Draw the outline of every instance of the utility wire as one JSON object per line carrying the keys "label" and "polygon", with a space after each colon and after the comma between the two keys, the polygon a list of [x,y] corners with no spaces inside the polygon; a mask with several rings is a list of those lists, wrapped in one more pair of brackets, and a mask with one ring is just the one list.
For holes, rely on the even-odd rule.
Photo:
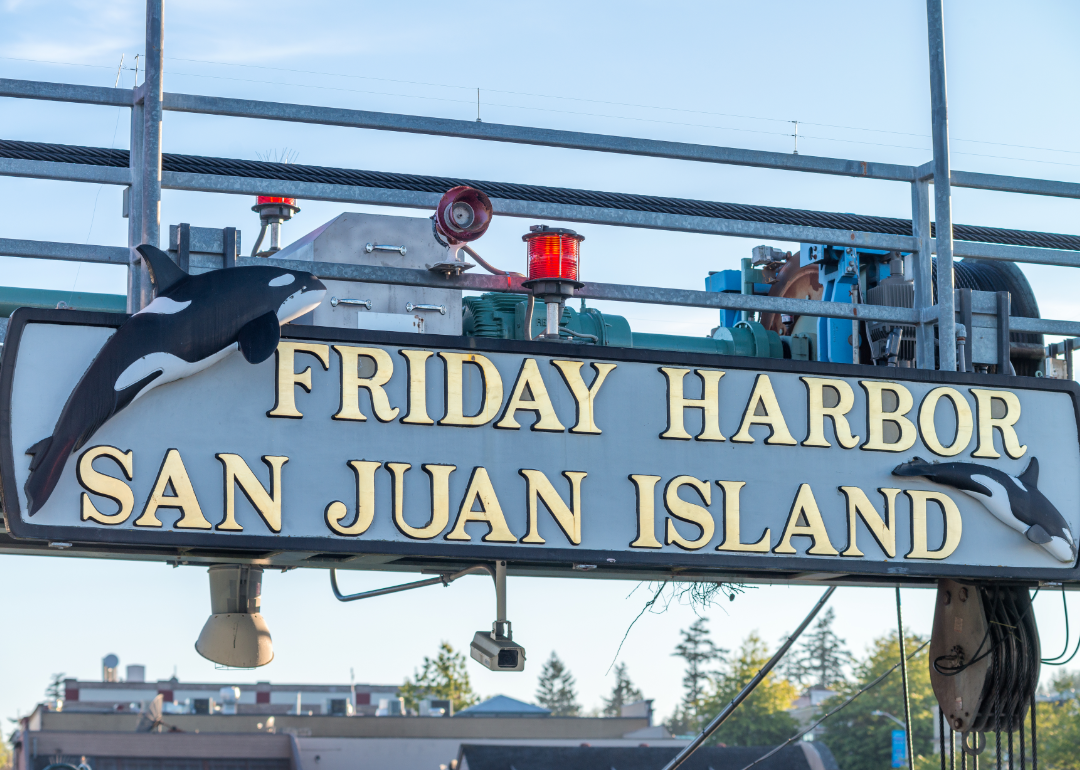
{"label": "utility wire", "polygon": [[[787,137],[793,136],[785,131],[772,131],[638,117],[555,109],[547,107],[498,103],[488,103],[496,107],[640,122]],[[783,123],[794,122],[786,119],[663,106],[590,99],[586,98],[495,89],[484,89],[494,93],[539,98],[563,100],[607,105]],[[260,80],[186,72],[170,72],[175,75],[279,86],[305,88],[466,104],[474,104],[472,100],[295,83]],[[338,73],[235,63],[177,57],[165,57],[171,60],[222,66],[243,67],[290,73],[350,78],[402,84],[473,91],[474,87]],[[1080,150],[1005,143],[953,137],[952,141],[1039,151],[1080,155]],[[808,121],[798,121],[803,125],[922,138],[929,138],[926,134]],[[927,152],[930,148],[803,134],[804,138],[847,144],[856,144]],[[953,150],[956,155],[1075,167],[1080,164]],[[110,65],[99,65],[18,57],[0,57],[4,60],[36,63],[112,69]]]}
{"label": "utility wire", "polygon": [[[853,695],[836,708],[822,716],[819,720],[807,728],[793,736],[786,741],[769,752],[743,768],[741,770],[748,770],[814,730],[829,718],[845,708],[857,698],[880,683],[898,668],[902,662],[897,662],[894,666]],[[929,639],[907,656],[907,660],[911,660],[929,644]]]}

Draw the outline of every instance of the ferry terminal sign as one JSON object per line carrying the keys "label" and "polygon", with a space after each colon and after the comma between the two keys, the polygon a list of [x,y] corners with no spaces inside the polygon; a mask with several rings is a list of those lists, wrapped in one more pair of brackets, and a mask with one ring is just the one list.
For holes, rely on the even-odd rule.
{"label": "ferry terminal sign", "polygon": [[62,463],[46,498],[31,471],[49,440],[60,441],[61,416],[84,375],[126,317],[106,314],[21,309],[12,317],[0,364],[0,474],[5,519],[14,538],[266,551],[294,550],[547,563],[605,563],[656,573],[676,567],[747,574],[773,571],[1076,580],[1075,533],[1080,532],[1080,439],[1077,386],[1071,382],[541,343],[284,326],[273,354],[254,365],[245,348],[192,375],[144,392],[93,429]]}

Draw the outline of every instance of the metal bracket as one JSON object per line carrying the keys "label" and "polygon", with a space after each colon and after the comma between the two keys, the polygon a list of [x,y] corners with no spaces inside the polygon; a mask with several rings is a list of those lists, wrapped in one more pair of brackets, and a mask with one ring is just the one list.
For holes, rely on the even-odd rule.
{"label": "metal bracket", "polygon": [[370,598],[438,584],[445,586],[466,575],[485,572],[493,578],[496,590],[497,616],[492,628],[492,639],[512,640],[511,624],[506,618],[506,560],[498,560],[493,568],[485,564],[478,564],[454,573],[443,573],[436,577],[390,587],[354,594],[343,595],[338,586],[335,568],[330,569],[330,579],[331,587],[336,599],[342,602],[347,602]]}
{"label": "metal bracket", "polygon": [[499,584],[496,571],[487,565],[479,564],[454,573],[443,573],[436,577],[381,589],[346,595],[341,593],[337,583],[336,574],[336,569],[330,569],[330,581],[335,598],[342,602],[347,602],[395,593],[416,588],[439,584],[447,586],[452,582],[466,575],[481,572],[487,572],[496,582],[497,595],[502,596],[501,606],[505,616],[505,565],[503,569],[503,590],[500,594],[498,588]]}
{"label": "metal bracket", "polygon": [[336,308],[339,305],[348,305],[365,307],[367,310],[371,310],[372,303],[371,300],[364,300],[349,298],[343,298],[331,297],[330,303],[332,307]]}
{"label": "metal bracket", "polygon": [[443,315],[446,315],[446,309],[444,305],[430,304],[415,304],[410,302],[406,304],[406,312],[421,311],[436,311]]}
{"label": "metal bracket", "polygon": [[365,252],[370,254],[374,251],[382,251],[397,252],[404,256],[407,254],[407,247],[404,245],[399,246],[389,245],[382,245],[371,243],[366,243],[365,248]]}

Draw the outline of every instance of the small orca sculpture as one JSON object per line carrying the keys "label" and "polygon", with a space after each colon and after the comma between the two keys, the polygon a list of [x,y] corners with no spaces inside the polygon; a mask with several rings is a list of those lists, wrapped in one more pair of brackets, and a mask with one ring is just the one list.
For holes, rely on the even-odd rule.
{"label": "small orca sculpture", "polygon": [[251,266],[216,270],[193,276],[182,271],[164,252],[148,244],[136,247],[148,268],[154,288],[154,301],[125,321],[104,345],[69,396],[51,435],[26,450],[32,457],[29,476],[25,484],[29,515],[34,515],[45,504],[59,480],[69,456],[80,449],[107,420],[153,388],[198,373],[239,350],[250,364],[263,362],[273,354],[280,338],[280,326],[319,306],[327,288],[314,275],[271,266]]}
{"label": "small orca sculpture", "polygon": [[1077,559],[1077,546],[1069,526],[1061,514],[1037,487],[1039,472],[1038,459],[1033,457],[1025,471],[1018,477],[1010,475],[990,466],[975,463],[955,462],[933,463],[916,457],[911,461],[898,466],[891,472],[897,476],[921,476],[935,483],[956,488],[979,502],[998,519],[1015,530],[1024,534],[1028,540],[1041,546],[1061,562],[1072,563]]}

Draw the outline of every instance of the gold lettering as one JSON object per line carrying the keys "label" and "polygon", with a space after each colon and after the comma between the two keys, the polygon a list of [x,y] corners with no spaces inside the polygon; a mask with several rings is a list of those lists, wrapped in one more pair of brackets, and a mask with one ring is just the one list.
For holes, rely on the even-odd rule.
{"label": "gold lettering", "polygon": [[[962,532],[962,521],[960,512],[955,502],[943,492],[914,490],[905,490],[905,494],[912,500],[912,549],[904,558],[909,559],[922,559],[943,560],[952,554],[960,543]],[[941,548],[933,551],[928,549],[927,516],[927,502],[933,502],[939,505],[943,513],[944,536]]]}
{"label": "gold lettering", "polygon": [[[550,400],[549,395],[535,359],[527,358],[523,362],[501,420],[494,427],[506,429],[520,429],[520,425],[515,418],[516,411],[533,411],[537,417],[530,429],[539,431],[562,432],[566,430],[560,422]],[[525,389],[529,391],[530,399],[525,399]]]}
{"label": "gold lettering", "polygon": [[356,537],[367,531],[373,521],[375,509],[375,472],[383,463],[371,461],[354,461],[346,463],[354,471],[357,487],[357,510],[354,522],[350,525],[342,525],[342,521],[348,516],[347,506],[339,501],[331,502],[324,511],[324,519],[328,527],[337,534],[350,537]]}
{"label": "gold lettering", "polygon": [[[159,508],[178,508],[182,515],[175,525],[175,529],[191,529],[206,530],[211,529],[211,525],[204,516],[179,451],[175,449],[169,449],[164,458],[152,491],[140,517],[134,522],[134,526],[161,528],[163,523],[157,518],[156,513]],[[164,494],[170,488],[174,491],[173,495]]]}
{"label": "gold lettering", "polygon": [[768,375],[759,374],[743,416],[741,426],[737,434],[732,437],[732,442],[754,443],[755,439],[750,433],[750,427],[755,424],[768,425],[770,429],[770,436],[765,440],[765,444],[790,445],[798,444],[790,433],[783,416]]}
{"label": "gold lettering", "polygon": [[[501,377],[494,364],[483,355],[470,353],[466,354],[441,351],[438,355],[445,360],[446,414],[437,424],[444,425],[456,425],[472,427],[483,425],[490,421],[497,415],[502,404],[503,388]],[[465,363],[476,365],[480,373],[483,391],[480,409],[476,415],[464,416],[463,369]]]}
{"label": "gold lettering", "polygon": [[581,374],[582,361],[554,360],[550,363],[556,367],[562,376],[575,401],[576,411],[576,423],[569,431],[573,433],[600,434],[601,430],[595,424],[595,399],[608,374],[616,368],[616,364],[594,362],[590,364],[595,373],[592,385],[587,387]]}
{"label": "gold lettering", "polygon": [[105,514],[98,510],[88,494],[83,493],[81,497],[81,517],[83,521],[92,520],[102,524],[115,525],[124,523],[132,514],[134,506],[134,496],[130,487],[121,479],[101,473],[92,467],[93,461],[99,457],[106,457],[115,461],[120,467],[127,480],[133,480],[133,451],[123,452],[115,447],[102,445],[89,448],[81,455],[77,468],[77,477],[81,486],[89,492],[109,498],[117,503],[118,511],[114,514]]}
{"label": "gold lettering", "polygon": [[[867,395],[867,422],[868,438],[861,448],[867,450],[899,452],[908,450],[915,444],[917,434],[914,424],[904,416],[913,408],[913,396],[907,388],[897,383],[873,381],[859,381]],[[885,423],[895,425],[897,435],[894,441],[886,441]],[[884,393],[889,393],[896,402],[895,409],[886,409],[884,403]]]}
{"label": "gold lettering", "polygon": [[[806,386],[808,395],[808,431],[806,440],[802,442],[802,446],[832,447],[824,434],[825,417],[831,418],[837,442],[845,449],[851,449],[858,444],[860,437],[853,435],[846,416],[854,406],[854,391],[845,380],[810,377],[800,377]],[[836,395],[837,403],[831,406],[825,406],[825,388]]]}
{"label": "gold lettering", "polygon": [[238,454],[220,453],[215,456],[223,464],[225,497],[225,514],[221,523],[216,526],[216,530],[231,531],[242,531],[242,527],[235,519],[235,490],[237,485],[272,532],[280,534],[282,499],[281,468],[290,458],[283,456],[262,456],[262,461],[270,469],[270,492],[265,488],[246,463]]}
{"label": "gold lettering", "polygon": [[527,481],[528,521],[528,532],[521,542],[542,544],[546,542],[540,535],[538,529],[538,502],[542,501],[570,542],[575,545],[581,545],[581,482],[588,475],[584,472],[565,471],[561,474],[571,482],[571,502],[569,506],[564,502],[553,485],[540,470],[518,470]]}
{"label": "gold lettering", "polygon": [[[339,410],[332,418],[339,420],[367,421],[359,407],[359,389],[365,389],[369,391],[374,414],[380,422],[391,422],[398,414],[400,409],[390,407],[389,400],[383,386],[391,379],[393,372],[393,360],[387,352],[379,348],[370,348],[341,345],[334,345],[334,350],[338,353],[341,363],[341,397]],[[360,378],[359,373],[359,360],[363,356],[375,361],[375,371],[370,378]]]}
{"label": "gold lettering", "polygon": [[[465,529],[465,525],[470,522],[481,522],[488,525],[490,531],[481,538],[482,542],[518,542],[516,538],[509,529],[486,469],[482,467],[475,467],[469,486],[461,504],[453,530],[444,538],[447,540],[472,541]],[[482,510],[476,511],[472,508],[478,500]]]}
{"label": "gold lettering", "polygon": [[[949,387],[938,387],[933,390],[923,399],[919,414],[919,427],[924,445],[937,455],[949,457],[959,454],[967,447],[973,432],[973,419],[971,409],[967,401],[959,391]],[[943,397],[951,401],[956,419],[956,435],[952,444],[946,447],[941,444],[937,434],[935,417],[937,405]]]}
{"label": "gold lettering", "polygon": [[[1020,444],[1014,427],[1021,415],[1021,407],[1018,397],[1010,391],[985,390],[972,388],[971,393],[975,396],[977,405],[979,436],[977,449],[971,456],[983,458],[999,458],[1000,454],[996,451],[994,439],[994,428],[1000,429],[1003,448],[1010,458],[1018,459],[1024,455],[1028,447]],[[1004,415],[994,417],[994,406],[996,401],[1004,406]]]}
{"label": "gold lettering", "polygon": [[400,496],[397,491],[403,483],[395,480],[395,496],[394,523],[403,534],[413,539],[426,540],[436,537],[445,529],[449,520],[449,477],[457,466],[428,464],[420,467],[430,478],[432,505],[432,513],[430,521],[424,527],[414,528],[405,521]]}
{"label": "gold lettering", "polygon": [[300,353],[307,353],[315,356],[322,365],[324,370],[328,370],[330,362],[328,345],[324,344],[310,343],[280,340],[276,350],[276,400],[274,408],[266,414],[270,417],[299,418],[303,416],[296,407],[295,398],[295,387],[299,386],[310,393],[312,388],[312,371],[309,366],[301,372],[295,372],[295,354]]}
{"label": "gold lettering", "polygon": [[721,371],[699,369],[695,370],[702,381],[703,395],[701,399],[684,398],[684,377],[692,370],[676,368],[661,367],[660,371],[667,377],[669,414],[667,430],[659,436],[668,439],[690,440],[691,436],[684,428],[684,409],[693,408],[703,409],[703,429],[695,438],[702,441],[725,441],[719,426],[719,404],[718,383],[725,373]]}
{"label": "gold lettering", "polygon": [[864,492],[859,487],[838,487],[847,500],[848,514],[849,542],[848,548],[840,555],[847,557],[861,557],[865,555],[857,548],[857,520],[861,517],[869,531],[885,554],[892,559],[896,554],[895,540],[896,528],[895,500],[900,489],[882,488],[878,490],[885,499],[885,515],[884,520]]}
{"label": "gold lettering", "polygon": [[660,480],[661,476],[641,475],[630,475],[629,479],[634,483],[637,503],[637,515],[638,531],[637,538],[630,543],[630,547],[643,548],[663,548],[661,544],[655,535],[655,486]]}
{"label": "gold lettering", "polygon": [[399,354],[406,358],[409,383],[407,401],[407,414],[401,419],[401,423],[425,425],[434,425],[434,421],[428,416],[426,397],[426,361],[434,354],[430,351],[420,350],[398,350]]}
{"label": "gold lettering", "polygon": [[807,536],[813,539],[813,545],[806,553],[810,555],[822,555],[837,556],[838,552],[832,545],[819,509],[809,484],[804,483],[800,485],[797,495],[793,504],[780,542],[773,551],[774,553],[795,554],[796,550],[791,543],[791,538],[797,536]]}
{"label": "gold lettering", "polygon": [[711,488],[708,482],[684,475],[672,479],[665,489],[665,505],[670,515],[693,524],[701,530],[701,536],[695,540],[690,540],[682,536],[676,528],[671,518],[666,519],[666,542],[687,550],[697,550],[708,545],[714,534],[715,525],[712,515],[705,507],[684,500],[678,496],[679,489],[684,486],[690,487],[698,493],[706,506],[711,505]]}
{"label": "gold lettering", "polygon": [[760,553],[766,553],[770,550],[771,534],[770,529],[766,528],[761,538],[755,543],[742,543],[740,527],[740,498],[741,490],[746,482],[736,481],[718,481],[714,482],[722,488],[724,496],[724,541],[715,549],[719,551]]}

